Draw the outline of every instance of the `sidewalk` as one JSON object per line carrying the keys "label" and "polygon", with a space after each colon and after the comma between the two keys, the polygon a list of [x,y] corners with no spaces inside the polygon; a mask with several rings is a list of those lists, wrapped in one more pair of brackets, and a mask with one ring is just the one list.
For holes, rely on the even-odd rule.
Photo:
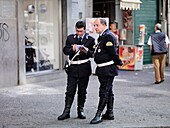
{"label": "sidewalk", "polygon": [[115,80],[114,85],[115,101],[114,110],[115,120],[111,121],[103,121],[102,123],[93,125],[89,123],[94,116],[96,112],[98,103],[98,96],[99,84],[98,80],[96,76],[91,76],[88,89],[87,100],[85,106],[85,113],[87,118],[84,120],[77,119],[76,96],[71,110],[71,118],[63,121],[58,121],[57,118],[62,112],[64,107],[64,96],[66,84],[66,75],[64,71],[59,71],[58,76],[55,81],[50,81],[25,85],[14,87],[0,89],[0,128],[88,128],[144,128],[144,127],[151,128],[170,128],[170,67],[166,67],[165,77],[165,81],[162,83],[157,85],[153,84],[154,82],[154,74],[153,69],[145,69],[141,71],[126,71],[120,70],[119,75]]}

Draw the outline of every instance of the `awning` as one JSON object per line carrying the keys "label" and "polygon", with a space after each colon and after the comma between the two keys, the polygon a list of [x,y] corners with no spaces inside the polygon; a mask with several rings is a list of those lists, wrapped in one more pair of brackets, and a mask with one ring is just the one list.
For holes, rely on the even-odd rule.
{"label": "awning", "polygon": [[139,0],[120,0],[120,9],[127,10],[128,9],[132,10],[136,10],[140,9],[140,4],[143,3]]}

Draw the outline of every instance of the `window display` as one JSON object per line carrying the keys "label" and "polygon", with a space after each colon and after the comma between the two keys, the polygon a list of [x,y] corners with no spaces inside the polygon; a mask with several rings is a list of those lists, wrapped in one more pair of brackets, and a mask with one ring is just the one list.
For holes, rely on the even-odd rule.
{"label": "window display", "polygon": [[55,66],[56,68],[56,59],[54,50],[55,46],[54,41],[55,43],[54,32],[54,23],[55,25],[54,16],[54,7],[53,9],[54,0],[25,0],[24,3],[24,7],[25,31],[25,58],[26,68],[26,72],[36,72],[41,71],[54,69]]}
{"label": "window display", "polygon": [[[126,38],[127,36],[126,40],[123,40],[123,44],[128,45],[133,45],[133,21],[132,10],[122,10],[122,15],[123,27],[122,32],[125,32],[126,34]],[[125,31],[126,29],[126,33]]]}
{"label": "window display", "polygon": [[120,29],[119,41],[120,39],[121,45],[119,47],[119,56],[123,62],[125,64],[119,68],[121,69],[130,70],[142,70],[143,64],[143,51],[144,39],[145,29],[145,25],[140,25],[139,28],[139,43],[136,45],[134,45],[134,34],[133,19],[132,10],[128,10],[130,9],[126,10],[122,10],[122,21],[123,27],[124,28]]}

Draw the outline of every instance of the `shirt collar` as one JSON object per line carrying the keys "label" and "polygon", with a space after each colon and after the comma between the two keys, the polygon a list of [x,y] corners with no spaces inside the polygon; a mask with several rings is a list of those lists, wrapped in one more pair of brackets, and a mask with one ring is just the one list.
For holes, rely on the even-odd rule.
{"label": "shirt collar", "polygon": [[[84,32],[83,36],[81,36],[82,40],[84,38],[85,34]],[[77,37],[80,38],[80,36]]]}
{"label": "shirt collar", "polygon": [[107,27],[103,32],[98,35],[100,36],[104,35],[103,34],[107,29]]}
{"label": "shirt collar", "polygon": [[162,32],[160,30],[156,30],[155,33]]}

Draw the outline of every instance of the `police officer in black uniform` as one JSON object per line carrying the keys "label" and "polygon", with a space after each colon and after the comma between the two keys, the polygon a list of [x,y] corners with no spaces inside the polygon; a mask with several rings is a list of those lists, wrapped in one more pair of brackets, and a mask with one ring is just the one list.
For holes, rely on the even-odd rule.
{"label": "police officer in black uniform", "polygon": [[[92,72],[91,69],[91,64],[89,58],[93,56],[94,51],[95,39],[87,34],[88,33],[85,33],[86,26],[84,21],[78,21],[75,26],[76,32],[76,34],[72,34],[67,37],[65,46],[63,49],[64,54],[69,56],[69,63],[71,64],[69,68],[68,76],[67,81],[67,86],[65,95],[65,107],[63,113],[63,114],[58,117],[58,120],[63,120],[69,118],[70,118],[70,109],[72,105],[76,91],[77,87],[78,87],[78,92],[77,102],[78,106],[77,108],[78,118],[83,119],[87,118],[86,117],[84,114],[84,104],[86,99],[86,95],[87,91],[86,91],[88,84],[89,80],[89,76],[90,76]],[[76,53],[76,57],[75,55]],[[73,58],[74,56],[74,60]]]}
{"label": "police officer in black uniform", "polygon": [[[118,65],[122,66],[122,61],[120,60],[118,55],[116,51],[116,37],[112,34],[110,30],[107,29],[107,27],[106,20],[101,18],[102,19],[99,18],[94,21],[94,27],[97,33],[99,34],[98,43],[95,50],[94,55],[94,60],[97,65],[96,72],[96,76],[97,74],[100,84],[99,95],[100,99],[99,101],[98,108],[97,112],[95,116],[91,121],[90,123],[92,124],[96,124],[102,122],[102,119],[113,120],[114,118],[113,111],[114,95],[112,90],[113,86],[112,84],[114,79],[114,77],[118,75],[117,66]],[[103,115],[102,116],[102,111],[103,111],[106,105],[107,105],[107,109],[105,114]]]}

